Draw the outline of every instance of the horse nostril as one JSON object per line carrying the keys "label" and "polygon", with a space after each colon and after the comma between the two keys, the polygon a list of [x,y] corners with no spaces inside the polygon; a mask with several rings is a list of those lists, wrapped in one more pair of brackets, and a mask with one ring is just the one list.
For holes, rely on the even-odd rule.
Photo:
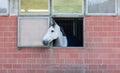
{"label": "horse nostril", "polygon": [[43,41],[44,46],[45,45],[48,45],[48,41]]}

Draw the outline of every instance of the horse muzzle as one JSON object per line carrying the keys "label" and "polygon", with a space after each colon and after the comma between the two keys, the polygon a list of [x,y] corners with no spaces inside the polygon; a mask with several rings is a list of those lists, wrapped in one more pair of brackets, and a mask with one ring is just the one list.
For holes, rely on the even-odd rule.
{"label": "horse muzzle", "polygon": [[43,40],[43,44],[47,46],[49,43],[48,41]]}

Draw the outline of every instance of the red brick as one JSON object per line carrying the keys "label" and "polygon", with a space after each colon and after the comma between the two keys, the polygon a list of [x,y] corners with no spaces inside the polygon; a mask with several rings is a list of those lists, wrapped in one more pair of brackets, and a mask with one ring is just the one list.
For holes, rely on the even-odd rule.
{"label": "red brick", "polygon": [[90,64],[92,65],[88,65],[88,69],[90,70],[94,70],[99,69],[99,66],[98,65]]}
{"label": "red brick", "polygon": [[120,60],[118,59],[114,59],[110,61],[112,61],[112,64],[120,64]]}
{"label": "red brick", "polygon": [[40,58],[50,58],[50,54],[40,54]]}
{"label": "red brick", "polygon": [[31,58],[31,54],[22,54],[22,58]]}
{"label": "red brick", "polygon": [[0,64],[0,69],[4,68],[3,67],[3,64]]}
{"label": "red brick", "polygon": [[27,70],[27,73],[36,73],[36,70]]}
{"label": "red brick", "polygon": [[4,46],[6,48],[12,47],[16,47],[16,43],[5,43]]}
{"label": "red brick", "polygon": [[55,60],[56,62],[54,63],[59,64],[63,64],[64,63],[64,59],[57,59]]}
{"label": "red brick", "polygon": [[7,63],[7,59],[0,59],[0,64],[2,64]]}
{"label": "red brick", "polygon": [[36,60],[35,59],[27,59],[27,61],[26,59],[27,63],[32,63],[30,64],[34,63],[32,64],[36,63]]}
{"label": "red brick", "polygon": [[14,38],[9,38],[7,42],[9,42],[16,43],[17,39],[13,37]]}
{"label": "red brick", "polygon": [[0,69],[0,73],[7,73],[7,70],[4,70]]}
{"label": "red brick", "polygon": [[85,59],[85,64],[90,65],[88,64],[93,64],[94,63],[94,59]]}
{"label": "red brick", "polygon": [[93,18],[94,20],[95,21],[100,20],[98,21],[103,21],[103,18],[105,17],[101,16],[97,16]]}
{"label": "red brick", "polygon": [[22,65],[20,64],[13,64],[13,69],[21,69],[22,67]]}
{"label": "red brick", "polygon": [[19,63],[17,61],[17,60],[18,59],[8,59],[8,63],[13,64]]}
{"label": "red brick", "polygon": [[16,70],[8,70],[8,73],[16,73]]}
{"label": "red brick", "polygon": [[4,36],[4,32],[0,31],[0,37],[3,37]]}
{"label": "red brick", "polygon": [[7,52],[15,54],[12,52],[18,52],[19,51],[17,47],[18,46],[14,47],[9,47],[9,50],[8,48]]}
{"label": "red brick", "polygon": [[17,27],[15,26],[13,27],[8,27],[8,30],[11,31],[17,31]]}
{"label": "red brick", "polygon": [[1,18],[0,16],[0,20],[8,20],[8,17],[2,16]]}
{"label": "red brick", "polygon": [[8,48],[4,48],[4,43],[0,43],[0,52],[4,53],[2,52],[8,52]]}
{"label": "red brick", "polygon": [[17,62],[23,64],[21,63],[26,64],[27,63],[27,59],[18,59]]}
{"label": "red brick", "polygon": [[0,47],[4,47],[4,43],[0,43]]}
{"label": "red brick", "polygon": [[13,54],[4,54],[4,58],[13,58]]}
{"label": "red brick", "polygon": [[101,27],[94,27],[94,31],[103,31],[103,28]]}
{"label": "red brick", "polygon": [[75,62],[75,64],[83,64],[85,62],[81,59],[76,59]]}
{"label": "red brick", "polygon": [[102,18],[104,19],[103,20],[111,21],[112,20],[116,20],[117,18],[113,16],[114,17],[110,16],[106,16]]}
{"label": "red brick", "polygon": [[94,17],[85,17],[85,20],[89,20],[89,21],[94,19],[92,18]]}
{"label": "red brick", "polygon": [[31,67],[33,68],[31,69],[38,69],[42,68],[41,65],[33,63]]}
{"label": "red brick", "polygon": [[108,36],[108,34],[107,36],[108,32],[98,32],[97,36],[101,37]]}
{"label": "red brick", "polygon": [[100,59],[94,59],[94,61],[93,61],[95,65],[98,64],[98,65],[102,64],[102,60]]}
{"label": "red brick", "polygon": [[12,32],[4,32],[4,36],[6,37],[10,37],[14,36],[14,33]]}
{"label": "red brick", "polygon": [[8,31],[8,27],[2,27],[1,25],[0,30],[1,31]]}
{"label": "red brick", "polygon": [[75,60],[73,59],[66,59],[65,62],[65,64],[74,64],[75,62]]}
{"label": "red brick", "polygon": [[107,69],[117,69],[117,66],[115,65],[107,65]]}
{"label": "red brick", "polygon": [[117,59],[118,58],[116,54],[108,54],[108,58],[115,59]]}
{"label": "red brick", "polygon": [[86,31],[93,31],[93,27],[87,27]]}
{"label": "red brick", "polygon": [[23,70],[24,69],[31,69],[32,67],[32,65],[30,64],[26,64],[28,63],[22,65]]}
{"label": "red brick", "polygon": [[34,58],[40,58],[40,54],[32,54],[31,57]]}
{"label": "red brick", "polygon": [[[64,73],[66,71],[63,70],[53,70],[50,72],[57,73]],[[67,73],[68,72],[66,72],[66,73]],[[69,71],[69,73],[70,73],[70,72]]]}
{"label": "red brick", "polygon": [[12,69],[12,67],[13,69],[12,64],[4,64],[4,69]]}
{"label": "red brick", "polygon": [[16,73],[27,73],[27,70],[16,70]]}
{"label": "red brick", "polygon": [[98,26],[98,22],[94,21],[95,22],[92,21],[90,22],[89,23],[89,27],[97,27]]}
{"label": "red brick", "polygon": [[59,54],[59,58],[63,58],[61,59],[66,58],[70,58],[70,55],[66,53],[61,53],[63,54]]}
{"label": "red brick", "polygon": [[112,70],[112,73],[120,73],[120,70],[114,70],[116,69]]}
{"label": "red brick", "polygon": [[107,65],[112,64],[112,60],[107,59],[103,59],[102,62],[104,64],[109,64]]}
{"label": "red brick", "polygon": [[36,70],[36,73],[46,73],[46,70]]}
{"label": "red brick", "polygon": [[78,59],[78,54],[70,54],[70,58],[74,58]]}
{"label": "red brick", "polygon": [[4,39],[2,38],[0,38],[0,43],[3,43],[4,41]]}
{"label": "red brick", "polygon": [[14,58],[22,58],[21,54],[14,54]]}

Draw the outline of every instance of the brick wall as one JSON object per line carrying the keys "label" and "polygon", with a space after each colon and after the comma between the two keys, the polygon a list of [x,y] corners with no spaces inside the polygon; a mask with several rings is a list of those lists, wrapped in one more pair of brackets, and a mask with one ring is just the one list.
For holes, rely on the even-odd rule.
{"label": "brick wall", "polygon": [[17,17],[0,17],[0,73],[119,73],[120,71],[120,46],[120,17],[104,17],[100,16],[102,17],[86,17],[85,20],[85,47],[83,48],[70,48],[66,49],[64,48],[60,48],[54,49],[56,48],[51,49],[37,48],[23,48],[22,50],[18,50],[17,45]]}

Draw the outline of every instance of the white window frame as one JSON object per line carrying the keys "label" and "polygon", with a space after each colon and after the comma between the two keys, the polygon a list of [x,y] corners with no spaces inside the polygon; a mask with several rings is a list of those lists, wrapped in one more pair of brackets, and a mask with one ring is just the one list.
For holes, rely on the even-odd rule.
{"label": "white window frame", "polygon": [[[0,16],[8,16],[9,12],[9,0],[1,0],[3,1],[7,1],[7,7],[6,5],[7,8],[6,7],[7,12],[5,13],[0,13]],[[6,4],[1,3],[1,5],[5,5]]]}
{"label": "white window frame", "polygon": [[117,13],[119,17],[120,15],[120,3],[118,3],[120,0],[117,0],[117,6],[118,8]]}
{"label": "white window frame", "polygon": [[54,13],[54,0],[52,0],[52,9],[51,7],[52,11],[52,16],[55,17],[83,17],[84,15],[84,8],[85,10],[84,5],[84,0],[82,0],[82,13]]}
{"label": "white window frame", "polygon": [[88,10],[89,6],[88,8],[88,0],[86,0],[86,16],[116,16],[117,14],[117,0],[115,0],[115,13],[89,13]]}
{"label": "white window frame", "polygon": [[10,0],[10,16],[17,16],[18,15],[18,11],[19,7],[18,8],[19,4],[19,0]]}
{"label": "white window frame", "polygon": [[[25,18],[39,18],[37,19],[41,18],[45,18],[48,19],[48,25],[49,27],[50,19],[49,17],[18,17],[18,35],[17,33],[18,37],[18,45],[17,43],[18,47],[19,48],[32,47],[50,47],[48,46],[41,45],[37,46],[36,45],[34,46],[30,46],[32,45],[26,46],[22,46],[20,42],[22,41],[20,41],[21,39],[21,34],[20,23],[20,19]],[[33,23],[33,25],[34,25],[34,24]],[[41,40],[41,42],[42,42],[42,41]]]}
{"label": "white window frame", "polygon": [[21,0],[19,0],[19,15],[50,15],[50,0],[48,0],[48,14],[40,14],[28,13],[21,13]]}

